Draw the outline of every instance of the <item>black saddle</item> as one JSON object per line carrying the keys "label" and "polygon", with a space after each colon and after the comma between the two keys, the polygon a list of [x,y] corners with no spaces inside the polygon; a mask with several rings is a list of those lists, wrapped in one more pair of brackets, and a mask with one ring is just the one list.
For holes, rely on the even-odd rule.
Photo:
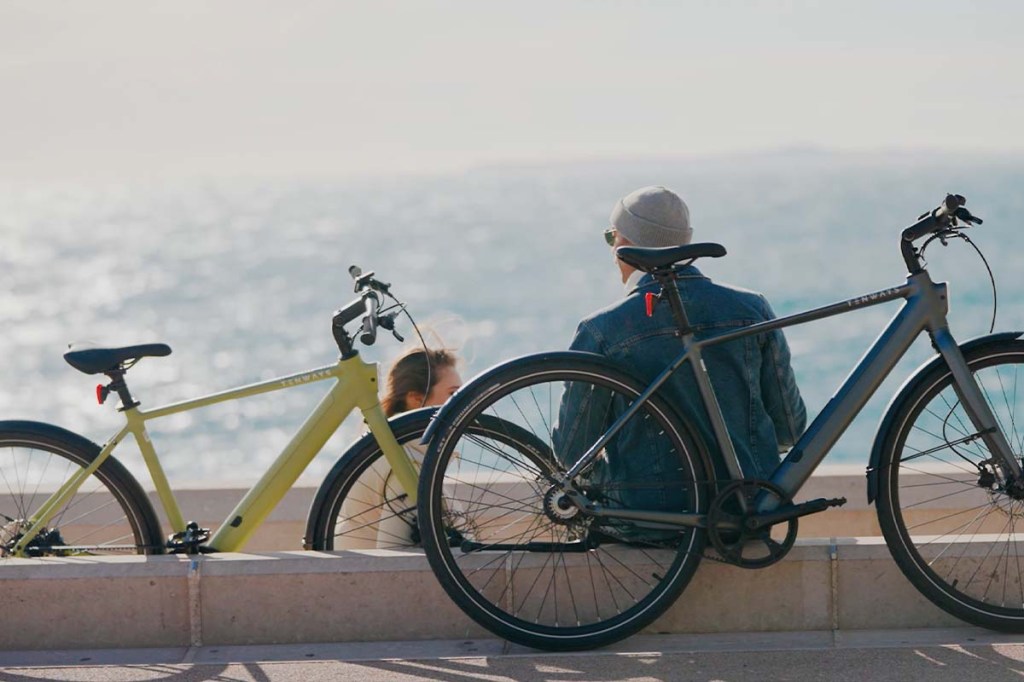
{"label": "black saddle", "polygon": [[703,257],[719,258],[726,255],[726,250],[724,246],[714,243],[698,243],[672,247],[653,247],[623,246],[616,250],[617,257],[625,263],[645,272],[650,272],[666,269],[676,263],[684,261],[690,261]]}
{"label": "black saddle", "polygon": [[71,350],[64,354],[64,358],[72,367],[86,374],[93,374],[106,373],[121,369],[124,363],[133,364],[143,357],[161,357],[169,355],[172,351],[168,345],[160,343],[154,343],[114,348],[101,348],[72,346]]}

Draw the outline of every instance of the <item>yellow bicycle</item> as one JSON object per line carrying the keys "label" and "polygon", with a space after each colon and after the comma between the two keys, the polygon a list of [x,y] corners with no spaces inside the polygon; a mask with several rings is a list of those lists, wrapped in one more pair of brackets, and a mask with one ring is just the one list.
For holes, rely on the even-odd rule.
{"label": "yellow bicycle", "polygon": [[[378,401],[378,364],[364,362],[354,345],[373,345],[380,327],[395,333],[396,316],[407,311],[387,284],[354,266],[350,269],[358,298],[333,314],[332,331],[341,356],[335,364],[144,411],[129,389],[126,371],[145,357],[169,356],[171,348],[160,343],[122,347],[73,349],[64,356],[70,365],[87,374],[105,375],[110,382],[96,388],[100,403],[115,394],[127,423],[102,446],[56,425],[27,421],[0,421],[0,557],[33,557],[132,552],[141,553],[239,551],[353,409],[359,409],[369,431],[342,456],[324,480],[311,506],[303,546],[318,550],[415,546],[419,542],[415,517],[418,464],[416,448],[434,410],[421,409],[387,420]],[[212,405],[331,379],[334,384],[266,472],[214,532],[186,520],[171,489],[145,425],[148,421]],[[130,434],[138,446],[172,532],[165,536],[154,507],[141,485],[112,454]],[[494,431],[502,441],[509,442],[508,427],[482,424],[481,438]],[[361,319],[354,335],[345,328]]]}

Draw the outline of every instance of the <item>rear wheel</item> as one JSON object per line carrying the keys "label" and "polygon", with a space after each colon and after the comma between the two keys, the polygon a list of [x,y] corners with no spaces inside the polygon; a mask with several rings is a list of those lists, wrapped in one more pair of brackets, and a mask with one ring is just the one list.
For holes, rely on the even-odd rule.
{"label": "rear wheel", "polygon": [[[159,553],[163,548],[160,525],[151,504],[139,485],[123,466],[109,457],[81,486],[67,503],[63,505],[29,544],[24,555],[32,557],[86,555],[114,553]],[[97,445],[75,434],[47,424],[7,421],[0,423],[0,556],[10,557],[14,547],[23,535],[27,521],[51,495],[74,474],[94,461],[100,450]]]}
{"label": "rear wheel", "polygon": [[[469,616],[501,637],[529,646],[558,650],[593,648],[629,636],[653,621],[673,603],[698,567],[706,531],[692,527],[597,517],[583,511],[553,484],[641,394],[637,381],[602,362],[563,356],[520,359],[493,371],[462,390],[462,402],[450,409],[454,417],[432,440],[420,481],[420,507],[425,551],[444,589]],[[705,512],[707,501],[703,456],[679,418],[656,397],[643,405],[600,452],[600,458],[577,478],[577,487],[587,501],[607,508],[695,514]],[[473,431],[482,418],[504,419],[545,446],[542,458],[530,444],[518,445],[515,438],[502,443]]]}
{"label": "rear wheel", "polygon": [[[891,427],[885,437],[879,468],[878,512],[881,528],[895,560],[910,581],[937,606],[972,624],[999,630],[1024,631],[1024,492],[1006,483],[988,449],[955,392],[951,370],[942,362],[913,384],[895,406]],[[1024,450],[1024,341],[992,342],[965,352],[969,367],[1019,462]]]}

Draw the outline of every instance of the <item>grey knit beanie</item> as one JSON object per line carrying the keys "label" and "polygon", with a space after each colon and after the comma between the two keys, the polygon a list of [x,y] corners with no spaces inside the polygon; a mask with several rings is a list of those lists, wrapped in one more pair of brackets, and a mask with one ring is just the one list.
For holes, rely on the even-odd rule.
{"label": "grey knit beanie", "polygon": [[688,207],[677,194],[662,186],[650,186],[636,190],[619,201],[614,208],[610,216],[611,226],[632,243],[642,247],[656,247],[677,246],[690,243],[692,234]]}

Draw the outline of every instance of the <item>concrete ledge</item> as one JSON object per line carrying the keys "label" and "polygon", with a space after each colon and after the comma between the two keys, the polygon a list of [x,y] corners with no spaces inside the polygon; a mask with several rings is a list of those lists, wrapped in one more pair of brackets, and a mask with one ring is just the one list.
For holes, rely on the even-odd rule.
{"label": "concrete ledge", "polygon": [[191,627],[186,576],[190,562],[187,557],[169,556],[151,557],[127,556],[122,557],[49,559],[6,559],[0,562],[0,589],[6,590],[3,619],[0,623],[0,648],[48,648],[176,646],[189,644]]}
{"label": "concrete ledge", "polygon": [[[0,562],[0,591],[5,597],[0,643],[1,649],[117,648],[486,638],[492,636],[465,617],[444,594],[421,553],[378,550],[327,553],[291,552],[181,556],[45,559],[10,559]],[[646,632],[673,634],[950,627],[963,625],[923,599],[901,574],[880,537],[800,541],[783,563],[754,572],[706,560],[679,601]]]}

